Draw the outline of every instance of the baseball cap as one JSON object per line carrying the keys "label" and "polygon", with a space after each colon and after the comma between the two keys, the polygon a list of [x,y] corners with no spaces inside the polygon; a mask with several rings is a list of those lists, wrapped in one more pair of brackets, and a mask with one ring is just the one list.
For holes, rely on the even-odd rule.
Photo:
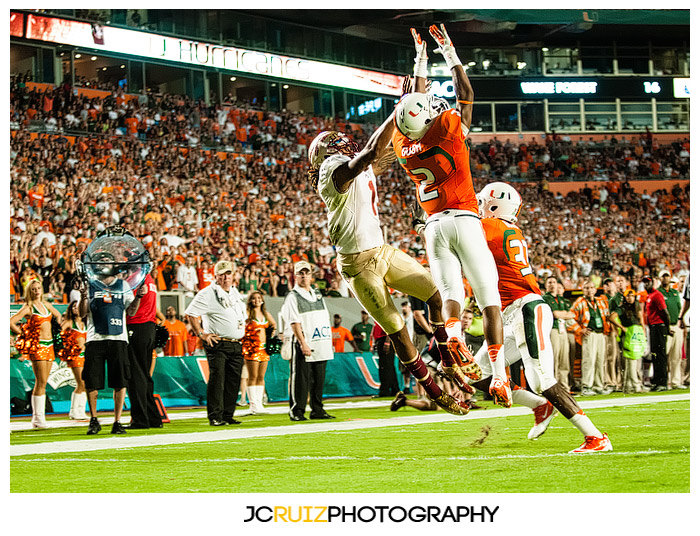
{"label": "baseball cap", "polygon": [[636,295],[636,293],[633,289],[629,288],[631,289],[627,289],[624,293],[625,298],[626,297],[632,295]]}
{"label": "baseball cap", "polygon": [[607,284],[613,282],[613,279],[609,277],[608,277],[603,280],[603,284]]}
{"label": "baseball cap", "polygon": [[222,260],[216,263],[214,270],[215,275],[220,275],[224,273],[229,272],[233,273],[234,269],[232,264],[230,261]]}
{"label": "baseball cap", "polygon": [[669,271],[665,269],[663,270],[661,270],[659,274],[659,277],[670,276],[670,271]]}
{"label": "baseball cap", "polygon": [[294,266],[294,273],[296,274],[305,269],[309,271],[310,272],[312,272],[312,268],[311,264],[306,261],[301,260],[303,261],[298,261]]}
{"label": "baseball cap", "polygon": [[653,281],[653,278],[651,276],[647,275],[643,276],[645,277],[642,277],[641,281],[644,282],[648,281],[651,282]]}

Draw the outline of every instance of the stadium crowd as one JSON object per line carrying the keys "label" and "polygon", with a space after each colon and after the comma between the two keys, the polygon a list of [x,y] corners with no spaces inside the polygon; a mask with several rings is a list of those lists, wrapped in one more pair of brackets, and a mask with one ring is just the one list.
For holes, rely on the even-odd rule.
{"label": "stadium crowd", "polygon": [[[212,264],[220,259],[233,259],[240,273],[241,291],[258,289],[271,296],[284,295],[293,284],[292,263],[304,258],[318,266],[316,286],[329,295],[348,295],[337,273],[320,201],[306,179],[306,145],[320,131],[330,129],[348,130],[361,145],[370,133],[347,122],[291,112],[264,112],[245,102],[207,106],[186,96],[146,94],[131,98],[118,89],[106,98],[88,98],[64,84],[48,91],[29,89],[25,75],[11,77],[11,174],[10,197],[11,251],[11,294],[20,296],[23,283],[33,271],[42,277],[45,292],[61,303],[70,292],[75,260],[93,237],[108,225],[120,223],[145,242],[156,264],[159,289],[193,291],[212,281]],[[546,276],[555,273],[567,289],[579,289],[583,280],[621,273],[638,286],[642,276],[667,269],[679,277],[689,270],[689,188],[677,187],[639,194],[626,181],[646,177],[687,177],[689,166],[689,139],[680,139],[671,145],[659,146],[650,134],[595,144],[554,134],[541,143],[534,139],[518,146],[496,139],[472,149],[472,165],[476,191],[491,180],[517,181],[525,203],[520,223],[531,246],[530,261],[543,284]],[[412,231],[410,205],[415,192],[396,166],[379,180],[379,205],[388,242],[422,259],[425,253],[420,237]],[[582,188],[565,196],[550,193],[549,181],[562,178],[582,180]]]}

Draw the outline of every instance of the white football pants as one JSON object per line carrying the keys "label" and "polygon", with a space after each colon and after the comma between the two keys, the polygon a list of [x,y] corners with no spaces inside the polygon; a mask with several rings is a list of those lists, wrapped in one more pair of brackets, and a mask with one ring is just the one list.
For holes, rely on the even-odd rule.
{"label": "white football pants", "polygon": [[481,223],[477,215],[469,211],[449,209],[433,215],[426,221],[425,234],[426,246],[430,264],[430,269],[443,301],[454,300],[463,307],[466,295],[462,277],[464,275],[472,288],[478,305],[481,310],[489,306],[502,306],[498,289],[498,274],[493,256],[489,250]]}

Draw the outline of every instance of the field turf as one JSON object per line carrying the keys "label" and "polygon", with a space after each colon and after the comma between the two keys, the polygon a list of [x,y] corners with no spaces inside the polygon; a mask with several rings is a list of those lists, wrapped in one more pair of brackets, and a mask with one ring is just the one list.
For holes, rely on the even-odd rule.
{"label": "field turf", "polygon": [[[612,405],[585,410],[599,428],[609,434],[615,451],[588,455],[572,455],[567,452],[581,443],[581,435],[559,414],[545,435],[535,442],[526,439],[533,422],[531,414],[513,415],[484,401],[487,410],[474,410],[466,417],[453,417],[441,412],[421,412],[408,408],[392,413],[385,407],[333,409],[336,420],[292,424],[285,414],[242,417],[243,425],[211,428],[205,418],[174,420],[161,430],[131,431],[125,436],[111,437],[105,416],[101,434],[93,439],[85,435],[86,426],[14,432],[10,436],[11,448],[45,446],[49,453],[10,455],[10,492],[132,492],[183,493],[191,492],[360,493],[579,493],[690,492],[690,400],[667,401],[663,394],[640,396],[635,405],[613,405],[616,397],[629,403],[635,396],[595,397]],[[161,440],[159,445],[112,448],[122,440],[135,441]],[[97,446],[96,440],[105,446],[99,450],[85,449],[80,445]],[[60,452],[61,447],[77,445],[73,452]],[[469,478],[455,479],[455,471],[463,471]]]}

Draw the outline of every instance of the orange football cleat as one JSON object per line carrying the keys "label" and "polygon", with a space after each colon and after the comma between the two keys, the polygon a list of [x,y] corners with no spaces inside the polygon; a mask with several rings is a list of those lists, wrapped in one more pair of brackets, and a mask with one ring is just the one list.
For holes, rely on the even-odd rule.
{"label": "orange football cleat", "polygon": [[480,366],[475,362],[473,356],[463,341],[456,337],[448,338],[447,347],[451,355],[466,377],[475,381],[481,379],[482,373]]}
{"label": "orange football cleat", "polygon": [[581,446],[569,452],[571,453],[592,453],[597,452],[612,451],[613,449],[612,445],[606,433],[604,433],[602,438],[594,436],[585,436],[585,441]]}
{"label": "orange football cleat", "polygon": [[529,432],[528,435],[528,439],[535,440],[545,433],[551,421],[557,413],[553,405],[548,400],[546,403],[536,407],[533,410],[535,417],[535,424]]}
{"label": "orange football cleat", "polygon": [[494,376],[489,387],[489,393],[493,398],[495,404],[508,408],[512,406],[512,393],[509,386],[509,382],[498,377]]}

